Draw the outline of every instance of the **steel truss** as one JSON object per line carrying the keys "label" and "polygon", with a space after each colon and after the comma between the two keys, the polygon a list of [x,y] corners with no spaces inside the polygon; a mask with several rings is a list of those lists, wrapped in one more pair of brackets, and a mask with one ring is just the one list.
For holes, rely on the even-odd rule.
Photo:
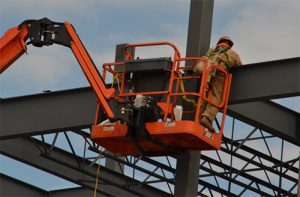
{"label": "steel truss", "polygon": [[[237,119],[232,119],[231,125],[226,130],[221,150],[212,152],[202,152],[201,157],[199,178],[198,181],[198,195],[203,196],[242,196],[247,194],[247,196],[291,196],[296,195],[298,181],[299,157],[291,152],[299,147],[265,132],[258,128],[254,128],[248,125],[247,130],[243,129],[243,137],[237,132],[241,132],[241,124]],[[99,159],[99,146],[89,140],[89,134],[87,129],[64,132],[58,132],[54,134],[42,135],[31,137],[26,139],[26,144],[29,143],[36,149],[35,154],[43,158],[76,171],[85,178],[79,179],[71,178],[64,173],[49,169],[52,173],[65,178],[82,186],[90,189],[94,188],[94,184],[96,176],[96,168],[100,161],[102,171],[100,174],[100,185],[98,190],[103,196],[120,195],[120,194],[133,196],[154,195],[160,195],[167,196],[174,195],[174,190],[176,171],[176,156],[151,157],[139,156],[141,157],[126,156],[125,159],[109,154],[103,150],[101,152],[102,157]],[[32,158],[29,153],[19,156],[9,149],[1,148],[1,153],[42,169],[47,170],[43,164],[35,163],[25,158]],[[108,158],[117,162],[121,173],[113,175],[120,177],[120,180],[109,178],[111,176],[110,171],[105,165],[105,160]],[[141,192],[147,188],[153,188],[157,192],[145,194]],[[58,141],[63,141],[68,147],[59,148]],[[78,144],[78,138],[81,138],[83,143],[79,148]],[[17,142],[18,139],[3,141],[12,144],[13,141]],[[58,153],[68,157],[68,160],[63,159]],[[279,145],[274,146],[274,141],[279,142]],[[261,148],[257,148],[257,144],[261,144]],[[284,155],[288,155],[288,159],[285,159]],[[21,146],[23,142],[18,142]],[[234,137],[237,135],[241,138]]]}
{"label": "steel truss", "polygon": [[[46,196],[59,196],[59,193],[74,196],[74,192],[80,191],[82,196],[91,195],[90,190],[93,190],[99,162],[101,166],[101,172],[99,177],[100,183],[98,190],[99,196],[172,196],[175,192],[176,173],[185,173],[176,171],[176,156],[153,157],[135,157],[129,156],[124,158],[101,151],[101,158],[99,158],[99,147],[89,140],[89,126],[94,118],[91,112],[95,110],[94,95],[89,89],[83,89],[55,94],[50,93],[52,97],[43,96],[12,99],[5,99],[0,102],[2,114],[4,111],[6,115],[2,117],[1,134],[0,153],[48,172],[82,186],[73,190],[49,192]],[[297,191],[299,164],[299,130],[299,113],[284,109],[266,100],[291,96],[299,95],[300,91],[297,79],[297,71],[299,63],[299,57],[286,60],[264,63],[258,66],[254,65],[235,70],[237,84],[233,83],[231,98],[231,104],[229,108],[229,114],[256,127],[242,125],[237,119],[231,119],[231,124],[225,129],[222,147],[219,151],[202,152],[198,178],[198,196],[291,196],[296,195]],[[191,56],[198,56],[206,52],[209,45],[211,27],[212,9],[213,1],[202,1],[192,0],[191,4],[187,54]],[[250,87],[249,81],[257,82],[255,91],[249,92],[241,92],[239,87]],[[282,68],[290,73],[286,76],[295,76],[283,81],[278,81],[278,77],[282,76]],[[117,173],[105,164],[107,160],[116,162]],[[67,112],[71,113],[73,119],[63,122],[55,116],[58,112],[62,117],[71,117]],[[32,103],[43,102],[45,109],[33,109]],[[268,65],[276,69],[265,82],[265,73],[269,73]],[[278,117],[283,117],[282,121],[274,122]],[[260,114],[261,111],[268,112],[267,115]],[[25,115],[19,111],[31,113]],[[52,102],[55,97],[56,103]]]}

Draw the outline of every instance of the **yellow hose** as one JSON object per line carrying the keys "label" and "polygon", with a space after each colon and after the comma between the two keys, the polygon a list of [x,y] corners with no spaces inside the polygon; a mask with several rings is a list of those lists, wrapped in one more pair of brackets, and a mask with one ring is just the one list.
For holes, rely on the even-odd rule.
{"label": "yellow hose", "polygon": [[[196,101],[193,99],[189,99],[185,94],[183,97],[183,100],[194,105],[195,108],[197,105]],[[184,83],[183,85],[183,80],[180,80],[181,91],[184,93],[185,92]]]}
{"label": "yellow hose", "polygon": [[99,162],[97,172],[96,180],[94,192],[94,197],[96,197],[97,193],[98,186],[100,174],[100,167],[101,165],[100,164],[102,156],[102,146],[100,149],[99,158]]}
{"label": "yellow hose", "polygon": [[113,88],[114,82],[115,78],[116,79],[119,92],[121,91],[119,77],[118,72],[117,74],[112,76],[113,77],[112,81],[111,88]]}

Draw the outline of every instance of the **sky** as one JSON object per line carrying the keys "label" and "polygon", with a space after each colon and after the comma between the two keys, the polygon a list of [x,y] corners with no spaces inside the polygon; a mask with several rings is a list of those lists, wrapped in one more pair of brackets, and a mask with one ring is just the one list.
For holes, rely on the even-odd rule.
{"label": "sky", "polygon": [[[189,0],[156,0],[152,1],[142,0],[88,0],[83,3],[79,0],[0,0],[0,32],[1,36],[9,28],[15,26],[28,19],[38,19],[46,17],[54,21],[62,22],[66,20],[73,24],[77,32],[99,69],[104,62],[114,62],[115,44],[161,41],[169,41],[177,45],[184,57],[186,46],[189,11]],[[300,23],[298,18],[299,4],[298,0],[216,0],[215,4],[211,44],[215,44],[220,36],[227,35],[231,36],[235,43],[234,49],[239,53],[244,64],[296,57],[300,55],[299,41],[300,29]],[[61,46],[55,46],[39,48],[28,46],[28,55],[24,55],[20,58],[3,73],[0,79],[0,97],[4,98],[35,93],[41,93],[44,89],[52,91],[89,86],[73,55],[69,49]],[[155,57],[165,55],[164,49],[157,48],[146,54]]]}
{"label": "sky", "polygon": [[[186,0],[90,0],[83,1],[79,0],[0,0],[0,36],[4,34],[6,30],[28,19],[39,19],[45,17],[58,22],[68,21],[72,23],[90,55],[100,70],[104,62],[114,62],[116,44],[125,43],[153,42],[160,41],[169,41],[177,45],[183,57],[185,55],[190,1]],[[231,37],[235,43],[233,49],[239,53],[244,64],[276,60],[300,56],[300,21],[299,17],[300,1],[296,0],[215,0],[211,44],[215,44],[220,36],[227,35]],[[55,46],[39,48],[28,46],[28,54],[21,57],[0,76],[0,97],[5,98],[38,93],[48,90],[54,91],[88,86],[88,83],[70,49],[60,46]],[[153,50],[137,51],[139,56],[160,57],[168,55],[169,51],[164,48],[157,48]],[[300,112],[300,97],[277,100],[277,102]],[[2,157],[0,161],[0,168],[3,168],[3,161],[11,162]]]}

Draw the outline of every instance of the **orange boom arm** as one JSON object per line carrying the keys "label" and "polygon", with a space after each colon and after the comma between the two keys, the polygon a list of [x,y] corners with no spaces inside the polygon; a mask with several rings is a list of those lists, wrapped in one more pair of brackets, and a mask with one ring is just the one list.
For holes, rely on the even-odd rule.
{"label": "orange boom arm", "polygon": [[5,70],[17,59],[26,51],[26,45],[24,41],[25,40],[27,39],[28,34],[26,26],[21,27],[23,28],[15,27],[14,27],[10,29],[5,33],[3,37],[0,38],[0,60],[1,58],[0,65],[0,75]]}
{"label": "orange boom arm", "polygon": [[[69,22],[61,23],[54,22],[46,18],[38,20],[29,20],[25,21],[18,26],[10,29],[0,39],[0,74],[6,70],[10,65],[26,52],[26,45],[31,44],[37,47],[52,45],[53,43],[65,46],[71,48],[72,51],[94,91],[106,114],[111,119],[116,119],[115,115],[108,103],[115,93],[115,88],[107,88],[105,83],[81,41],[72,25]],[[25,42],[29,39],[29,42]]]}

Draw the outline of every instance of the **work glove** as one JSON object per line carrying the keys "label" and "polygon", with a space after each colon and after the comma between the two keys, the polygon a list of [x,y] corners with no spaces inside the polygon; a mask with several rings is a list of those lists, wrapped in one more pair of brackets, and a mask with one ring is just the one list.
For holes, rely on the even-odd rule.
{"label": "work glove", "polygon": [[200,75],[201,74],[202,74],[205,64],[203,61],[198,61],[193,68],[193,72]]}
{"label": "work glove", "polygon": [[[205,62],[200,60],[201,61],[196,62],[195,66],[193,68],[193,72],[200,75],[203,73],[203,70],[205,66]],[[209,67],[210,61],[208,58],[208,57],[205,56],[201,57],[207,59],[207,63]]]}

